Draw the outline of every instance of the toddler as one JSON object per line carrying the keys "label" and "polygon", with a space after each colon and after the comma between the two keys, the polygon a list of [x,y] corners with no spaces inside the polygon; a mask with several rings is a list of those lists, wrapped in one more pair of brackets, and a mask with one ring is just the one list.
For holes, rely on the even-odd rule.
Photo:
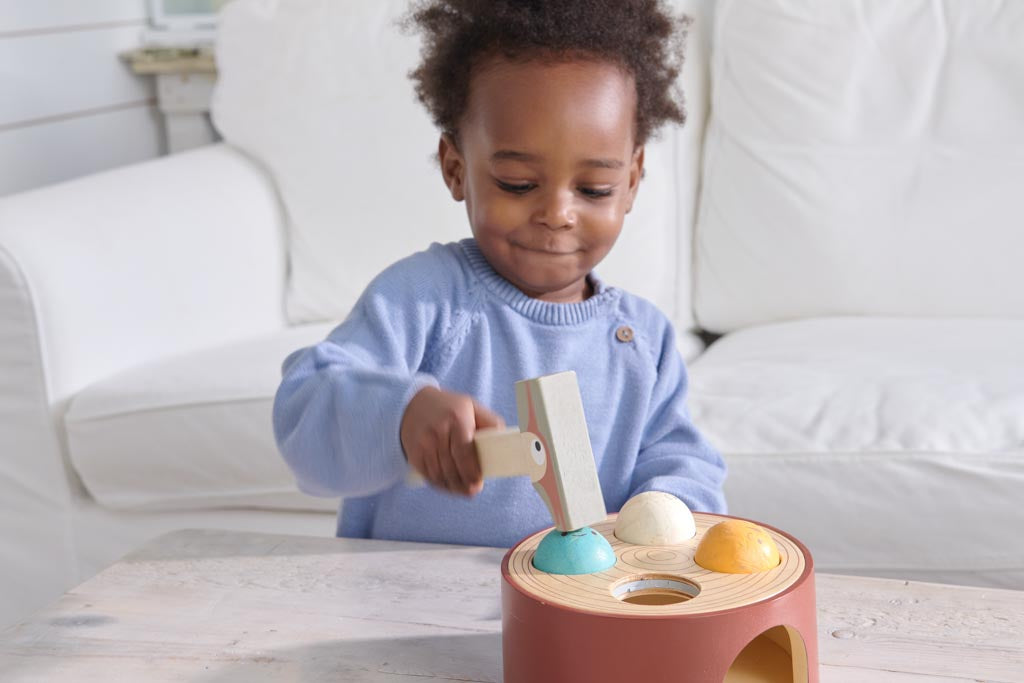
{"label": "toddler", "polygon": [[[665,121],[684,122],[684,111],[672,88],[680,68],[685,25],[655,0],[434,0],[418,4],[406,21],[425,35],[422,63],[412,75],[418,95],[441,130],[438,152],[441,174],[454,200],[465,202],[472,238],[449,244],[435,244],[388,267],[371,282],[345,321],[323,342],[287,357],[272,419],[278,445],[304,492],[344,498],[337,531],[340,536],[507,546],[553,523],[544,504],[526,477],[482,481],[473,441],[476,430],[516,423],[515,381],[566,370],[576,371],[604,500],[616,512],[634,494],[654,490],[672,493],[696,511],[724,512],[722,459],[691,424],[685,404],[687,378],[670,323],[651,303],[604,283],[593,270],[616,243],[642,178],[645,140]],[[410,469],[420,473],[431,486],[407,486]]]}

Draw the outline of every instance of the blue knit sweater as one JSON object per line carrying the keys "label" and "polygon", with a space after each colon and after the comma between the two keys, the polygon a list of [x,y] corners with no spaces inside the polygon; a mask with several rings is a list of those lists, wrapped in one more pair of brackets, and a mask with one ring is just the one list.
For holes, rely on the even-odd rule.
{"label": "blue knit sweater", "polygon": [[[487,480],[481,493],[470,500],[431,488],[406,486],[407,465],[399,439],[400,422],[410,398],[426,385],[470,395],[514,425],[517,421],[514,382],[569,369],[576,372],[606,508],[615,512],[634,494],[655,489],[676,495],[694,511],[724,512],[724,461],[693,427],[684,404],[687,378],[670,323],[651,303],[591,278],[595,295],[579,303],[555,304],[528,297],[492,269],[472,239],[445,245],[436,244],[389,267],[372,281],[346,320],[322,343],[291,354],[284,363],[284,376],[274,402],[273,424],[278,445],[303,491],[316,495],[344,497],[337,530],[340,536],[500,546],[509,546],[552,523],[550,514],[526,477]],[[634,335],[616,335],[626,325]]]}

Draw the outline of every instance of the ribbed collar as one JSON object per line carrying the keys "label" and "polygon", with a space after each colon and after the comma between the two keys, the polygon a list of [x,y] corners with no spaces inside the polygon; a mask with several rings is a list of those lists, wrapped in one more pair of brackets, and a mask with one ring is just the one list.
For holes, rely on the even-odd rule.
{"label": "ribbed collar", "polygon": [[459,244],[473,272],[488,290],[522,315],[539,323],[555,325],[571,325],[584,322],[609,309],[619,299],[619,290],[606,286],[592,271],[589,276],[594,292],[591,297],[581,302],[565,303],[555,303],[542,301],[528,296],[494,270],[484,256],[473,238],[460,240]]}

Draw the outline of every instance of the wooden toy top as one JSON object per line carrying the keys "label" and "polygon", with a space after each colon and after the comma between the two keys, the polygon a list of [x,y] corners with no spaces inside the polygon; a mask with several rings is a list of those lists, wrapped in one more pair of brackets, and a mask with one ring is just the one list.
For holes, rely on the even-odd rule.
{"label": "wooden toy top", "polygon": [[[545,573],[533,567],[532,561],[538,545],[549,530],[544,530],[526,539],[509,552],[508,575],[511,583],[539,600],[577,610],[602,614],[628,616],[667,616],[700,614],[750,605],[778,594],[796,583],[804,573],[807,563],[803,550],[789,537],[764,526],[777,544],[781,558],[780,565],[767,571],[748,574],[728,574],[709,571],[693,562],[696,548],[707,529],[726,518],[706,513],[694,513],[696,535],[684,544],[667,546],[644,546],[625,543],[614,536],[615,515],[591,527],[608,539],[617,558],[615,566],[604,572],[579,575],[558,575]],[[642,588],[644,584],[632,584],[642,577],[648,581],[647,585],[664,586],[665,580],[695,585],[696,597],[669,604],[636,604],[619,599],[614,593],[624,593],[627,583]],[[654,592],[666,593],[663,588]]]}

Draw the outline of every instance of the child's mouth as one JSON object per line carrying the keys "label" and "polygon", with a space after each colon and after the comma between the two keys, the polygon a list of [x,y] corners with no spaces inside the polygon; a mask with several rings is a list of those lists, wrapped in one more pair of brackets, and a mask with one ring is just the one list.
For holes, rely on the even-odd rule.
{"label": "child's mouth", "polygon": [[575,254],[579,249],[560,248],[556,247],[532,246],[518,244],[518,247],[524,250],[551,256],[563,256]]}

